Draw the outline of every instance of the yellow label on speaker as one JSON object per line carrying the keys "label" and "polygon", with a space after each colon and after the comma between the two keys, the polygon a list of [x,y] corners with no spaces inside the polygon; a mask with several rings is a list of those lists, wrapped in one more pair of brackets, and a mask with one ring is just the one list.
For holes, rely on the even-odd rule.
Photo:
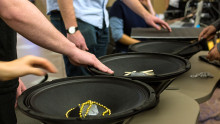
{"label": "yellow label on speaker", "polygon": [[210,50],[214,47],[214,45],[213,41],[208,41],[207,43],[209,51]]}
{"label": "yellow label on speaker", "polygon": [[216,43],[220,43],[220,39],[218,39],[220,38],[216,39]]}

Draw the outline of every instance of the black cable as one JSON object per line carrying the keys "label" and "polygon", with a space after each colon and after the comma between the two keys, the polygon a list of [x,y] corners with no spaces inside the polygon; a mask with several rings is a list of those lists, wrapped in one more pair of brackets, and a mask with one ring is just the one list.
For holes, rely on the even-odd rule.
{"label": "black cable", "polygon": [[48,75],[47,73],[44,77],[44,79],[39,82],[39,84],[43,83],[48,79]]}

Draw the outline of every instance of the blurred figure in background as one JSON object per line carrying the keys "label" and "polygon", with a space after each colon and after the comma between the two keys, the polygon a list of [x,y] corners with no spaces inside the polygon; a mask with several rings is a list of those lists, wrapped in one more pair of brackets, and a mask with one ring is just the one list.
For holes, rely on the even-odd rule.
{"label": "blurred figure in background", "polygon": [[[213,23],[205,28],[203,30],[200,34],[198,40],[199,38],[199,40],[203,38],[207,39],[207,41],[208,41],[214,38],[215,35],[218,30],[220,30],[220,19],[219,19]],[[213,60],[219,60],[220,62],[220,43],[217,43],[209,52],[207,58],[212,61]]]}
{"label": "blurred figure in background", "polygon": [[[116,0],[116,1],[113,5],[110,10],[110,24],[111,34],[113,39],[115,43],[115,48],[113,52],[114,53],[121,53],[128,52],[128,46],[132,44],[134,44],[140,42],[139,40],[134,39],[130,37],[131,33],[131,29],[137,27],[144,27],[142,28],[150,27],[143,18],[138,15],[133,11],[126,5],[120,0]],[[140,0],[140,1],[145,8],[154,16],[155,16],[155,12],[152,6],[151,1],[152,0]]]}

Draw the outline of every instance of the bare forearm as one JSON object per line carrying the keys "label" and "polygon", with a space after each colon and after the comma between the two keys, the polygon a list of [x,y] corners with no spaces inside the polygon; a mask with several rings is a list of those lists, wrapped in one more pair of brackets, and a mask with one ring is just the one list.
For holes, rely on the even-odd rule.
{"label": "bare forearm", "polygon": [[70,27],[71,26],[77,26],[76,17],[75,18],[75,13],[73,5],[73,0],[58,0],[59,7],[61,12],[62,18],[63,18],[66,29]]}
{"label": "bare forearm", "polygon": [[217,29],[215,30],[220,30],[220,18],[213,23],[211,24]]}
{"label": "bare forearm", "polygon": [[140,41],[132,38],[125,34],[123,34],[121,39],[119,39],[119,42],[125,45],[129,45],[137,43],[141,42]]}
{"label": "bare forearm", "polygon": [[75,48],[75,45],[67,40],[59,31],[55,29],[55,28],[45,17],[33,4],[28,1],[24,0],[1,0],[0,3],[0,15],[3,20],[11,27],[16,31],[28,39],[37,44],[45,48],[53,51],[56,52],[67,55],[70,54],[68,50],[68,49],[72,49]]}
{"label": "bare forearm", "polygon": [[143,6],[140,2],[139,0],[122,0],[125,4],[137,14],[143,18],[147,24],[157,29],[157,30],[161,30],[161,27],[165,28],[163,29],[167,29],[171,32],[172,31],[168,24],[164,21],[150,14]]}
{"label": "bare forearm", "polygon": [[154,15],[156,14],[152,5],[151,0],[147,0],[147,4],[148,2],[147,7],[148,9],[151,14]]}

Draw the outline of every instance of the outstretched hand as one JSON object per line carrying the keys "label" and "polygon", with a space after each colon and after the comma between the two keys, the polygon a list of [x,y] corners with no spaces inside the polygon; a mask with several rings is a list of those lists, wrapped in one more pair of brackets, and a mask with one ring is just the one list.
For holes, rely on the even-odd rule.
{"label": "outstretched hand", "polygon": [[207,60],[208,59],[211,61],[215,60],[219,60],[220,62],[220,53],[217,48],[217,43],[209,52],[207,56]]}
{"label": "outstretched hand", "polygon": [[216,32],[216,28],[212,25],[208,26],[202,30],[202,31],[199,35],[199,39],[198,37],[199,40],[203,38],[207,38],[205,39],[210,40],[213,38],[214,38],[214,36]]}
{"label": "outstretched hand", "polygon": [[151,15],[149,15],[145,18],[145,22],[151,26],[157,29],[157,30],[161,30],[161,27],[168,30],[170,33],[172,30],[168,24],[164,21],[160,19],[155,16]]}
{"label": "outstretched hand", "polygon": [[68,57],[70,61],[73,65],[82,66],[87,66],[89,65],[94,67],[103,72],[110,73],[108,74],[113,74],[114,72],[109,68],[102,63],[97,59],[95,55],[85,51],[83,51],[79,49],[74,49],[74,52],[72,52],[73,54],[72,56],[68,56]]}
{"label": "outstretched hand", "polygon": [[6,62],[0,62],[0,80],[9,80],[29,74],[33,74],[35,75],[42,76],[46,74],[45,70],[49,72],[53,73],[57,72],[57,70],[54,65],[47,60],[43,58],[29,55],[15,60],[14,61]]}

